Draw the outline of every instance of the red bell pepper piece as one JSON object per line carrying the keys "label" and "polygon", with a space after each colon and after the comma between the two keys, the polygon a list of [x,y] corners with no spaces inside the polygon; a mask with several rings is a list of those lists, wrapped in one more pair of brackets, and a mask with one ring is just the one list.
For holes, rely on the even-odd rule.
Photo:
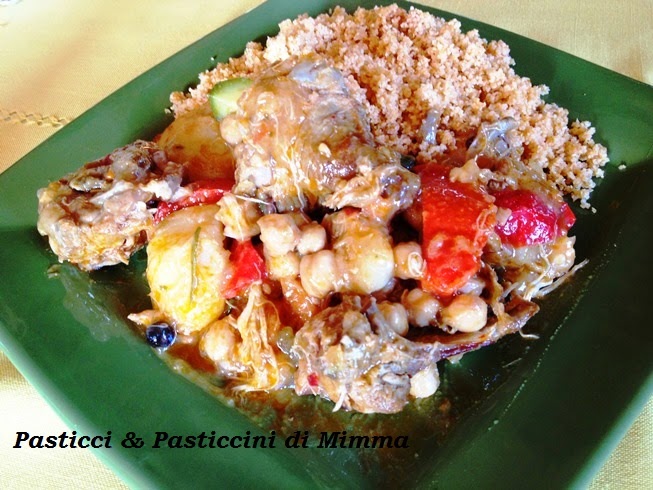
{"label": "red bell pepper piece", "polygon": [[567,203],[551,201],[530,190],[522,189],[507,189],[495,193],[495,203],[498,207],[510,209],[511,213],[505,222],[496,225],[495,230],[503,242],[518,247],[551,242],[556,238],[565,234],[573,225],[576,218]]}
{"label": "red bell pepper piece", "polygon": [[154,223],[158,223],[171,213],[184,208],[204,204],[214,204],[218,202],[226,192],[230,191],[234,184],[234,180],[222,178],[219,179],[196,181],[188,185],[191,194],[176,201],[160,202],[154,216]]}
{"label": "red bell pepper piece", "polygon": [[237,242],[231,254],[230,261],[233,268],[233,273],[229,278],[223,290],[223,296],[227,299],[233,298],[241,294],[250,286],[256,282],[262,281],[266,276],[266,271],[265,262],[263,258],[252,244],[250,239],[245,241]]}
{"label": "red bell pepper piece", "polygon": [[422,231],[422,249],[426,267],[420,286],[426,291],[444,297],[450,296],[467,283],[480,269],[480,256],[495,222],[496,208],[493,204],[493,200],[484,190],[470,183],[452,182],[448,179],[451,167],[434,163],[421,166],[416,169],[421,179]]}

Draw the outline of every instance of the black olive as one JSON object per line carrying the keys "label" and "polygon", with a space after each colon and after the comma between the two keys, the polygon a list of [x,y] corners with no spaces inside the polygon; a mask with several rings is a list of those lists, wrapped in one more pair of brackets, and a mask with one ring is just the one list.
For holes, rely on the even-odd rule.
{"label": "black olive", "polygon": [[173,327],[165,323],[155,323],[147,327],[145,335],[148,344],[153,347],[166,349],[172,345],[176,338],[176,332]]}
{"label": "black olive", "polygon": [[416,165],[416,160],[413,156],[407,155],[401,155],[400,162],[402,166],[408,170],[412,170]]}

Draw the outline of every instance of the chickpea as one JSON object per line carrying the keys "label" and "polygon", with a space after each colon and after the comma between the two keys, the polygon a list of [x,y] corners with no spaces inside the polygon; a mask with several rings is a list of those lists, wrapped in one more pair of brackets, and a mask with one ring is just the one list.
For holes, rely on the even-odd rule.
{"label": "chickpea", "polygon": [[394,275],[401,279],[418,279],[422,276],[425,264],[422,255],[421,246],[415,242],[404,242],[395,246],[393,250],[395,264]]}
{"label": "chickpea", "polygon": [[407,312],[410,324],[420,327],[425,327],[435,321],[438,312],[441,306],[438,300],[426,292],[418,288],[416,288],[404,294],[401,301]]}
{"label": "chickpea", "polygon": [[387,301],[379,303],[377,307],[381,316],[387,325],[396,333],[401,336],[405,336],[408,332],[409,326],[408,319],[408,315],[404,306],[399,303],[394,303]]}
{"label": "chickpea", "polygon": [[[382,289],[392,280],[394,269],[394,263],[392,249],[389,243],[383,240],[370,240],[369,245],[365,242],[357,244],[340,256],[344,259],[344,269],[347,275],[347,289],[355,293],[364,294],[369,294]],[[340,248],[339,252],[344,251]]]}
{"label": "chickpea", "polygon": [[410,394],[416,398],[425,398],[433,395],[436,391],[439,385],[439,374],[435,365],[431,365],[412,376],[410,380]]}
{"label": "chickpea", "polygon": [[301,228],[301,234],[297,246],[297,250],[300,254],[305,255],[316,252],[323,249],[326,244],[326,231],[319,223],[311,223]]}
{"label": "chickpea", "polygon": [[443,323],[458,331],[467,332],[474,332],[479,330],[484,327],[487,321],[487,305],[483,299],[477,296],[466,294],[461,294],[453,299],[451,303],[443,309],[442,316]]}
{"label": "chickpea", "polygon": [[296,225],[292,216],[285,214],[272,214],[261,217],[257,223],[261,231],[260,238],[264,245],[264,251],[267,256],[283,256],[294,250],[299,240],[300,234],[299,228]]}
{"label": "chickpea", "polygon": [[480,296],[485,288],[485,283],[482,279],[477,276],[470,278],[469,280],[460,290],[461,293],[469,294],[477,296]]}
{"label": "chickpea", "polygon": [[290,252],[284,255],[267,257],[266,264],[270,276],[274,279],[279,279],[296,277],[299,273],[300,269],[300,260],[299,255],[295,252]]}
{"label": "chickpea", "polygon": [[363,237],[350,236],[340,240],[336,245],[336,252],[340,269],[343,273],[343,289],[360,294],[369,294],[382,289],[392,280],[394,272],[394,261],[392,248],[387,238],[374,231]]}
{"label": "chickpea", "polygon": [[300,278],[302,286],[309,295],[318,298],[325,298],[330,292],[334,290],[337,278],[337,270],[335,254],[330,250],[322,250],[315,253],[307,255],[301,258],[299,269],[300,269]]}
{"label": "chickpea", "polygon": [[219,363],[231,360],[234,356],[234,350],[238,341],[236,333],[226,320],[218,320],[209,325],[201,338],[199,347],[212,361]]}
{"label": "chickpea", "polygon": [[325,218],[325,225],[331,234],[339,272],[339,292],[351,292],[359,294],[370,294],[383,288],[394,278],[394,259],[390,236],[384,224],[374,221],[356,211],[348,210],[335,213]]}

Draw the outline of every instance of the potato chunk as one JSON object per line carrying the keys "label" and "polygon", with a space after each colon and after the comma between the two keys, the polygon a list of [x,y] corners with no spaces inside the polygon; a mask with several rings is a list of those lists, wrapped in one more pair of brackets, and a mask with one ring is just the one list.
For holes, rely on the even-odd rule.
{"label": "potato chunk", "polygon": [[194,206],[177,211],[166,218],[156,227],[147,249],[148,257],[147,277],[151,291],[150,295],[155,308],[161,311],[176,327],[179,332],[188,333],[202,329],[221,315],[224,309],[225,301],[220,292],[220,287],[224,283],[229,254],[224,248],[223,225],[215,217],[218,210],[217,205]]}

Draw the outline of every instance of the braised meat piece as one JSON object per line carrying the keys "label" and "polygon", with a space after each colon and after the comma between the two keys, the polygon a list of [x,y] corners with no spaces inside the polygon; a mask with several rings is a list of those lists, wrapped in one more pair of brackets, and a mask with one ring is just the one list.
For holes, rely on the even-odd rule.
{"label": "braised meat piece", "polygon": [[86,271],[120,263],[127,263],[131,254],[144,245],[153,226],[153,209],[148,207],[148,201],[171,200],[180,187],[182,176],[182,166],[168,160],[166,154],[154,143],[140,140],[114,151],[101,159],[86,164],[78,170],[39,190],[37,194],[39,216],[37,226],[40,234],[48,237],[50,245],[61,261],[70,261]]}

